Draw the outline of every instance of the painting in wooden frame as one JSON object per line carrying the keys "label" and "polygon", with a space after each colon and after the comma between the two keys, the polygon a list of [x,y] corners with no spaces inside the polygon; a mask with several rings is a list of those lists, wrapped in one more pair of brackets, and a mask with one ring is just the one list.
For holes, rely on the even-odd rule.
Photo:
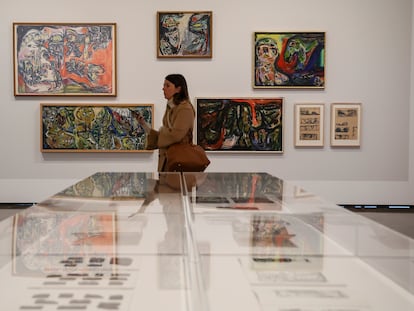
{"label": "painting in wooden frame", "polygon": [[236,97],[232,98],[196,98],[197,122],[197,144],[201,146],[208,151],[233,152],[264,152],[283,153],[283,116],[284,110],[282,97],[272,98],[243,98]]}
{"label": "painting in wooden frame", "polygon": [[117,92],[116,67],[116,23],[18,23],[13,24],[14,96],[116,96]]}
{"label": "painting in wooden frame", "polygon": [[253,88],[302,88],[323,89],[325,86],[325,32],[254,32],[254,42],[253,46],[254,50],[253,71]]}
{"label": "painting in wooden frame", "polygon": [[295,113],[294,117],[295,131],[295,147],[324,147],[324,104],[301,103],[299,104],[295,104]]}
{"label": "painting in wooden frame", "polygon": [[114,104],[110,105],[104,104],[41,104],[40,114],[41,132],[41,152],[152,152],[145,149],[146,143],[146,137],[144,129],[139,124],[136,119],[136,113],[141,114],[149,124],[153,125],[153,104]]}
{"label": "painting in wooden frame", "polygon": [[331,103],[331,127],[330,132],[331,140],[331,146],[355,147],[359,147],[361,143],[361,103]]}
{"label": "painting in wooden frame", "polygon": [[173,11],[171,12],[157,12],[157,58],[212,58],[212,11]]}

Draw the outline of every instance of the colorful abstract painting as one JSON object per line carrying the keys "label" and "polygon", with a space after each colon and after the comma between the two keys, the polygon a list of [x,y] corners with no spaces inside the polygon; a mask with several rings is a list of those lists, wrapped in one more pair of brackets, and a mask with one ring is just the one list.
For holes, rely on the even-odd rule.
{"label": "colorful abstract painting", "polygon": [[205,12],[157,12],[157,27],[158,33],[157,48],[158,52],[157,57],[197,57],[212,58],[212,11]]}
{"label": "colorful abstract painting", "polygon": [[137,121],[136,117],[138,113],[144,117],[147,122],[152,125],[153,121],[153,104],[114,105],[110,106],[101,104],[87,105],[65,105],[41,104],[41,152],[130,152],[145,151],[146,141],[145,131]]}
{"label": "colorful abstract painting", "polygon": [[[52,272],[86,272],[93,268],[83,263],[97,257],[110,258],[116,255],[117,233],[115,229],[116,222],[115,213],[111,212],[80,212],[50,211],[34,212],[29,210],[24,213],[16,214],[13,218],[13,273],[24,276],[43,276]],[[104,271],[102,266],[100,271]]]}
{"label": "colorful abstract painting", "polygon": [[283,98],[197,98],[197,143],[206,150],[211,151],[250,151],[273,152],[283,152]]}
{"label": "colorful abstract painting", "polygon": [[253,72],[254,88],[324,88],[325,84],[325,32],[302,32],[298,33],[276,32],[254,32],[254,70]]}
{"label": "colorful abstract painting", "polygon": [[60,95],[71,96],[116,96],[116,24],[45,24],[13,23],[14,31],[13,35],[14,41],[14,96],[32,96],[36,95],[47,96],[56,96]]}

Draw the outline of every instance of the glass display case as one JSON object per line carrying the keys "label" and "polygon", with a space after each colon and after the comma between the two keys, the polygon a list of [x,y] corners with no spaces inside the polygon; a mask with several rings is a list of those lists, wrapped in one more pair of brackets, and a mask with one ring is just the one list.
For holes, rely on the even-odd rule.
{"label": "glass display case", "polygon": [[193,310],[216,310],[343,311],[414,310],[414,241],[375,222],[346,210],[295,185],[265,173],[183,173],[99,172],[77,183],[0,223],[0,282],[2,290],[2,309],[9,310]]}

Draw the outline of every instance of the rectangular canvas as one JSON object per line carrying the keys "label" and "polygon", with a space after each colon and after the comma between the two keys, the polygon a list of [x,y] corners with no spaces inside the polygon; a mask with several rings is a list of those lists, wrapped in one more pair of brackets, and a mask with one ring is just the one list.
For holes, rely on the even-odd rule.
{"label": "rectangular canvas", "polygon": [[312,104],[295,104],[295,146],[300,147],[322,147],[324,144],[324,104]]}
{"label": "rectangular canvas", "polygon": [[253,88],[324,88],[325,84],[325,32],[254,32],[254,51]]}
{"label": "rectangular canvas", "polygon": [[212,58],[212,11],[176,11],[174,12],[157,12],[157,58],[179,57],[190,58]]}
{"label": "rectangular canvas", "polygon": [[14,65],[14,96],[116,96],[116,23],[13,23]]}
{"label": "rectangular canvas", "polygon": [[343,103],[333,103],[331,106],[331,146],[344,146],[359,147],[361,139],[361,104]]}
{"label": "rectangular canvas", "polygon": [[40,114],[41,130],[41,152],[141,152],[145,151],[146,137],[144,129],[140,126],[135,117],[137,113],[141,114],[149,124],[153,125],[153,104],[115,104],[111,105],[101,104],[41,104]]}
{"label": "rectangular canvas", "polygon": [[197,98],[197,143],[208,151],[237,152],[270,152],[283,153],[283,98],[239,98]]}

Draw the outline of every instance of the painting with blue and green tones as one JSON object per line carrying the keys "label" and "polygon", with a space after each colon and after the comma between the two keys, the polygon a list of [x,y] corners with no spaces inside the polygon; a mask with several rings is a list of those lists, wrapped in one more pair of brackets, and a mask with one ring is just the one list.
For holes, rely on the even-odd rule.
{"label": "painting with blue and green tones", "polygon": [[145,151],[146,141],[146,135],[144,130],[135,117],[139,114],[143,116],[149,125],[153,125],[153,104],[106,105],[102,104],[80,105],[65,105],[41,104],[41,152],[140,152]]}

